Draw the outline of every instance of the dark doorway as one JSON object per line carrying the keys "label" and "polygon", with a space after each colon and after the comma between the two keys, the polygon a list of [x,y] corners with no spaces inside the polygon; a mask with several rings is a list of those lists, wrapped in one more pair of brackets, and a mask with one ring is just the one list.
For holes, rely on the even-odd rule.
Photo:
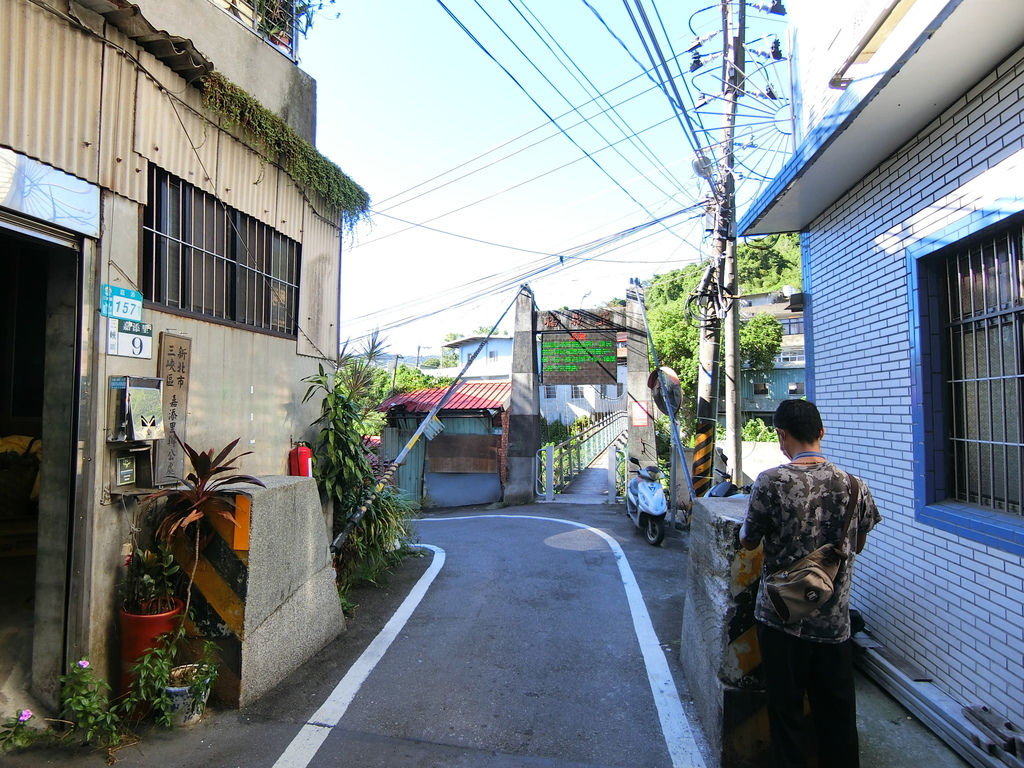
{"label": "dark doorway", "polygon": [[[79,256],[76,252],[0,231],[0,388],[0,582],[4,587],[0,592],[0,712],[7,714],[38,704],[29,692],[33,677],[32,655],[40,631],[36,626],[37,588],[37,558],[40,530],[48,530],[46,508],[68,517],[70,489],[64,483],[55,495],[44,476],[57,457],[53,440],[44,440],[44,414],[54,394],[52,380],[76,381],[73,349],[77,346],[77,296],[68,307],[68,287],[77,285]],[[59,648],[63,645],[64,621],[46,628]],[[62,416],[64,439],[55,442],[71,442],[75,421]],[[59,308],[55,306],[55,295],[62,295]],[[53,355],[55,346],[63,349],[61,354]],[[61,411],[74,406],[63,403]]]}

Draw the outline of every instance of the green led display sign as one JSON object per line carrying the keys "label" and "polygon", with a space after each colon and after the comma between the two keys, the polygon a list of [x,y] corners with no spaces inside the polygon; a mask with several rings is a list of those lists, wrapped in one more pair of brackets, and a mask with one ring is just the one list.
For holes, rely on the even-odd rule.
{"label": "green led display sign", "polygon": [[541,333],[541,369],[543,382],[548,385],[571,384],[616,384],[618,361],[616,351],[617,332],[613,331],[581,330],[577,331]]}

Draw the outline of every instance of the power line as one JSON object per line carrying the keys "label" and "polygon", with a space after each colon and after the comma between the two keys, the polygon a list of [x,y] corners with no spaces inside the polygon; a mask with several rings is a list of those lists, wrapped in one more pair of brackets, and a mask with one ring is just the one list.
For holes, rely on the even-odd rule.
{"label": "power line", "polygon": [[559,124],[540,104],[508,69],[503,65],[496,58],[445,4],[442,0],[437,0],[438,4],[442,7],[449,16],[491,60],[505,72],[527,97],[548,119],[554,125],[559,128],[560,132],[582,152],[598,169],[612,180],[635,204],[649,215],[652,220],[657,220],[655,216],[627,190],[586,150],[566,131]]}

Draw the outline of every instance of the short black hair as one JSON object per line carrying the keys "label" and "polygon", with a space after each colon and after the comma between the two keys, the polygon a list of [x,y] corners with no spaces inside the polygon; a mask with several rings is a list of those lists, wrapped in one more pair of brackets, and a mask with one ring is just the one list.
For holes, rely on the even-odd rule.
{"label": "short black hair", "polygon": [[802,443],[812,443],[819,439],[823,425],[819,411],[813,402],[800,399],[792,399],[781,402],[774,414],[773,423],[776,428],[782,429],[789,433],[793,438]]}

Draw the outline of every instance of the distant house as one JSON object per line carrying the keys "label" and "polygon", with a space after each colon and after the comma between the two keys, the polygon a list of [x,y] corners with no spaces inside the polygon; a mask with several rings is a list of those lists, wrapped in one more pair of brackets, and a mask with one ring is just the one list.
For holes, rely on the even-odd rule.
{"label": "distant house", "polygon": [[[420,438],[398,470],[397,484],[411,499],[427,506],[461,506],[496,502],[502,500],[507,452],[507,422],[511,385],[510,381],[498,382],[466,381],[458,387],[436,417],[444,429],[430,440]],[[381,458],[392,462],[408,442],[424,419],[443,397],[446,387],[394,395],[377,408],[387,414],[387,422],[382,434]]]}
{"label": "distant house", "polygon": [[803,293],[785,289],[780,291],[742,296],[740,311],[741,318],[748,319],[762,313],[772,314],[782,325],[783,336],[780,353],[776,356],[774,369],[766,372],[756,371],[746,368],[741,371],[741,408],[744,419],[759,418],[770,426],[773,412],[784,399],[805,397],[807,372],[805,363],[804,334]]}
{"label": "distant house", "polygon": [[599,415],[619,410],[624,410],[626,406],[626,365],[619,365],[617,369],[618,384],[541,385],[540,398],[541,416],[549,423],[557,421],[568,426],[581,417]]}
{"label": "distant house", "polygon": [[511,374],[513,339],[508,336],[492,336],[488,339],[485,335],[473,335],[447,342],[442,346],[454,350],[458,357],[457,365],[452,368],[432,369],[430,374],[441,376],[454,376],[463,369],[474,353],[477,355],[466,373],[466,379],[507,379]]}
{"label": "distant house", "polygon": [[806,306],[807,396],[819,404],[826,422],[825,453],[866,479],[884,517],[857,561],[852,599],[876,639],[959,703],[988,705],[993,719],[1024,726],[1024,262],[1024,18],[1019,0],[922,0],[894,3],[879,0],[859,3],[788,3],[795,31],[797,147],[793,158],[738,223],[741,236],[800,231]]}

